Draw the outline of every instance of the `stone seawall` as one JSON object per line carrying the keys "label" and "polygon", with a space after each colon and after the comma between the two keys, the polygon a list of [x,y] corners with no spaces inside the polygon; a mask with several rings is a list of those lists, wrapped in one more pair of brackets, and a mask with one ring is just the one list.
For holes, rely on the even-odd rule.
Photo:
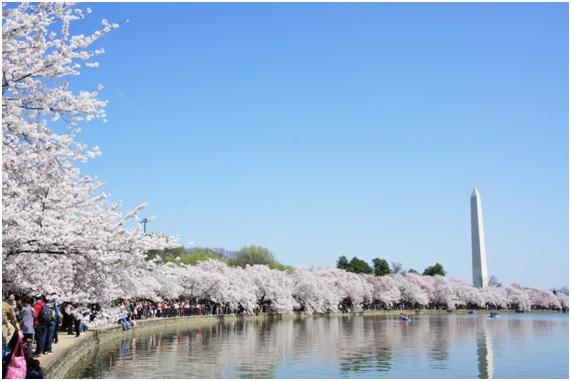
{"label": "stone seawall", "polygon": [[[171,327],[179,325],[188,328],[203,328],[224,321],[231,321],[239,318],[231,316],[204,316],[202,317],[193,316],[189,317],[184,317],[153,319],[140,321],[136,321],[136,327],[125,332],[119,324],[109,327],[91,330],[84,333],[79,337],[71,336],[66,336],[60,333],[60,342],[54,346],[54,354],[47,356],[42,356],[40,360],[44,373],[45,378],[64,378],[74,368],[80,366],[84,361],[87,366],[92,359],[87,355],[91,352],[95,350],[98,346],[115,339],[121,339],[142,331],[158,328],[162,326],[167,326]],[[264,318],[266,317],[254,316],[245,318],[249,319]]]}

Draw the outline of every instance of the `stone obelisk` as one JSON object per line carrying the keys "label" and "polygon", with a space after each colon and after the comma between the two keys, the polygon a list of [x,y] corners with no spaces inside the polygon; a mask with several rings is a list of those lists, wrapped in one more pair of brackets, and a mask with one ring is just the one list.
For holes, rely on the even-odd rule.
{"label": "stone obelisk", "polygon": [[482,214],[482,209],[480,195],[477,189],[474,189],[471,196],[471,226],[472,248],[472,260],[473,286],[479,288],[487,287],[488,281],[487,261],[484,234],[484,228]]}

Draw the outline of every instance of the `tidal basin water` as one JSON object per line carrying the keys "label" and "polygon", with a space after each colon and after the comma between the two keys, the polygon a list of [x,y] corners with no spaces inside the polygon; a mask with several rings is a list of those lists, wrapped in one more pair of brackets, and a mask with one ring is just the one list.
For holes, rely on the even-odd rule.
{"label": "tidal basin water", "polygon": [[165,327],[131,331],[121,338],[101,346],[90,354],[83,363],[66,376],[76,378],[382,378],[568,378],[569,355],[568,314],[548,313],[506,314],[492,320],[483,314],[461,314],[415,315],[411,323],[400,322],[397,316],[347,316],[216,322],[206,328]]}

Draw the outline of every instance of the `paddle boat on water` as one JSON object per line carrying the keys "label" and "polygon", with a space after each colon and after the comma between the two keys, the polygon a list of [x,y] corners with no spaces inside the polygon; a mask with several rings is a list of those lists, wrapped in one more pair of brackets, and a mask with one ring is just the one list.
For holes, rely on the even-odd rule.
{"label": "paddle boat on water", "polygon": [[407,313],[400,313],[399,318],[400,321],[405,322],[410,322],[412,321],[410,317],[409,317]]}
{"label": "paddle boat on water", "polygon": [[489,318],[497,318],[499,317],[498,313],[494,312],[491,312],[489,316]]}

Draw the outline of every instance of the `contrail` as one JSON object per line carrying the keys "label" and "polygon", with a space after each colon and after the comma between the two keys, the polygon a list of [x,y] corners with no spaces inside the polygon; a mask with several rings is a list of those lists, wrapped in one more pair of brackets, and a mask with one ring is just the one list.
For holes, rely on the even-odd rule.
{"label": "contrail", "polygon": [[126,102],[130,105],[144,117],[149,120],[151,119],[145,112],[145,111],[138,106],[124,95],[116,89],[114,89],[115,93],[118,95]]}

